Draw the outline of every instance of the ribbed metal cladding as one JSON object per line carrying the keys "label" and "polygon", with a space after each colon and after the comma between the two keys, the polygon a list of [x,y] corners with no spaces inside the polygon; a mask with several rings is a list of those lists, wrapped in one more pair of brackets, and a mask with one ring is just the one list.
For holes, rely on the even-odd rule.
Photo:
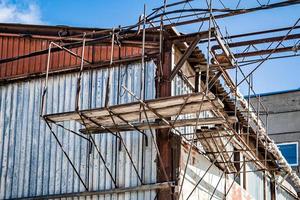
{"label": "ribbed metal cladding", "polygon": [[[44,50],[48,48],[50,43],[50,39],[39,39],[26,37],[12,36],[4,36],[0,35],[0,59],[10,58],[13,57],[23,55],[37,51]],[[21,59],[11,62],[0,64],[0,79],[6,79],[20,76],[24,76],[36,74],[41,73],[46,71],[47,58],[47,54],[43,54],[45,55],[35,56],[28,58]],[[60,51],[58,52],[53,52],[51,55],[51,64],[50,71],[67,69],[71,67],[75,67],[80,65],[81,60],[73,56],[69,53],[65,51]],[[92,63],[96,63],[100,62],[109,61],[111,52],[111,45],[96,45],[85,47],[85,59]],[[127,58],[135,56],[141,55],[141,48],[135,47],[126,47],[119,48],[116,46],[114,47],[113,56],[114,60],[123,58]],[[73,52],[79,55],[83,54],[82,53],[82,47],[69,49]]]}
{"label": "ribbed metal cladding", "polygon": [[[11,199],[19,197],[29,197],[43,195],[68,193],[85,191],[83,187],[45,123],[39,116],[40,112],[41,96],[45,79],[35,79],[24,82],[17,82],[0,86],[0,159],[1,166],[0,173],[0,199]],[[89,184],[89,189],[94,191],[114,188],[112,181],[95,149],[89,154],[87,141],[75,135],[53,125],[54,130],[84,181]],[[94,137],[112,173],[116,177],[119,187],[133,187],[141,184],[123,147],[119,148],[119,143],[112,134],[101,134]],[[53,113],[74,110],[76,89],[77,74],[65,74],[49,78],[49,84],[46,107],[47,113]],[[143,166],[144,170],[143,178],[145,183],[156,183],[156,150],[148,132],[148,146],[142,147],[142,134],[133,131],[121,133],[141,176]],[[130,102],[134,100],[129,94],[119,89],[120,85],[124,85],[140,97],[141,73],[141,64],[136,63],[111,69],[110,98],[110,104]],[[99,107],[103,106],[108,73],[107,68],[84,72],[80,102],[82,109]],[[93,199],[155,199],[156,191],[142,191],[93,197]],[[155,98],[155,64],[151,61],[146,64],[145,91],[145,98],[150,99]],[[74,122],[65,122],[64,126],[73,130],[78,130],[81,126]]]}
{"label": "ribbed metal cladding", "polygon": [[[174,78],[174,80],[172,82],[172,95],[174,96],[179,95],[190,94],[193,92],[193,88],[192,88],[189,86],[187,84],[180,76],[176,75]],[[179,130],[182,134],[189,134],[193,133],[194,129],[194,128],[190,126],[185,126],[187,127],[178,127],[177,130]],[[193,114],[186,114],[178,116],[178,119],[190,119],[195,118],[195,115]],[[190,137],[191,136],[187,135],[186,138]]]}

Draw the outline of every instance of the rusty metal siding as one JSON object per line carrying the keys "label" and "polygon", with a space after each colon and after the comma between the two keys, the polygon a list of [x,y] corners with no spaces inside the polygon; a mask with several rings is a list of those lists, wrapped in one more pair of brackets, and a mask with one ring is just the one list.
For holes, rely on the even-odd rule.
{"label": "rusty metal siding", "polygon": [[[39,116],[41,97],[44,79],[35,79],[30,81],[18,82],[0,86],[0,199],[11,199],[19,197],[24,197],[53,194],[58,194],[85,191],[83,187],[49,130]],[[89,183],[90,190],[94,191],[115,188],[97,153],[93,148],[92,154],[88,154],[88,142],[75,135],[53,125],[54,129],[82,178]],[[95,135],[95,139],[112,172],[117,178],[119,187],[132,187],[140,185],[129,159],[123,147],[119,152],[118,143],[112,135],[108,134]],[[60,112],[74,109],[76,88],[77,74],[73,73],[50,77],[46,108],[48,113]],[[111,72],[111,82],[110,103],[113,104],[133,101],[133,98],[123,91],[118,92],[119,83],[124,85],[139,96],[140,92],[140,75],[141,65],[137,63],[113,68]],[[156,183],[156,150],[149,135],[149,143],[144,152],[145,164],[142,163],[142,137],[138,132],[131,132],[121,133],[137,167],[140,173],[143,166],[145,167],[144,176],[145,183]],[[107,69],[101,69],[84,72],[81,97],[81,108],[87,108],[99,107],[103,105],[107,75]],[[154,199],[156,191],[141,191],[139,192],[128,192],[116,195],[94,196],[93,199]],[[146,66],[146,98],[155,98],[155,66],[153,62],[148,62]],[[81,126],[72,121],[63,123],[69,129],[78,130]]]}
{"label": "rusty metal siding", "polygon": [[[8,58],[22,55],[30,53],[41,50],[47,49],[50,42],[50,39],[44,39],[24,37],[3,35],[0,35],[0,59]],[[37,74],[45,72],[46,68],[47,58],[47,54],[43,55],[26,58],[3,64],[0,64],[0,79],[14,78],[14,77],[30,75]],[[68,53],[64,51],[56,52],[51,54],[51,70],[60,70],[73,67],[80,65],[80,59],[76,58]],[[91,62],[104,62],[110,60],[111,46],[95,45],[85,47],[85,59]],[[134,56],[141,55],[141,49],[136,47],[123,47],[120,49],[116,46],[113,53],[114,55],[114,59],[125,58]],[[72,51],[80,55],[82,51],[82,47],[69,49]]]}

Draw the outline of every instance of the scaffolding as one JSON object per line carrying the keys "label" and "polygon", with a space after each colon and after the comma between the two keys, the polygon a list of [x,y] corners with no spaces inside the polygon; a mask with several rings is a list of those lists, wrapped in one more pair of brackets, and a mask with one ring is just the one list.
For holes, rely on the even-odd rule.
{"label": "scaffolding", "polygon": [[[116,189],[102,191],[98,194],[110,194],[125,191],[145,190],[150,188],[160,190],[168,190],[171,195],[181,195],[188,164],[191,158],[191,153],[194,148],[212,162],[201,178],[197,182],[191,193],[186,196],[188,200],[204,178],[211,167],[215,165],[224,171],[217,184],[216,189],[223,178],[230,174],[234,175],[232,180],[225,189],[224,198],[228,195],[236,179],[242,174],[245,164],[250,162],[256,165],[258,170],[265,172],[281,172],[285,179],[290,176],[296,187],[300,188],[300,182],[267,134],[268,110],[255,92],[252,81],[253,74],[266,60],[285,58],[300,55],[296,52],[300,49],[300,34],[291,34],[294,30],[299,29],[299,19],[290,27],[236,35],[223,35],[218,25],[217,19],[263,10],[299,4],[299,0],[289,1],[284,1],[262,5],[258,0],[258,5],[248,8],[239,8],[239,4],[234,8],[228,8],[220,1],[224,8],[215,8],[211,0],[206,2],[207,8],[194,8],[190,0],[185,0],[167,4],[166,0],[161,7],[154,8],[150,14],[146,15],[146,5],[138,22],[133,25],[88,33],[76,36],[76,41],[67,44],[57,41],[50,42],[48,49],[27,54],[12,58],[0,60],[0,64],[37,55],[48,54],[46,77],[42,100],[41,115],[81,182],[85,189],[89,191],[88,184],[82,179],[52,127],[54,125],[74,134],[90,143],[90,147],[96,150]],[[48,81],[51,71],[51,55],[58,51],[65,51],[81,61],[77,79],[75,105],[74,111],[59,113],[46,113]],[[129,60],[114,60],[114,49],[124,46],[135,46],[141,48],[141,54],[138,58],[142,64],[141,77],[141,96],[136,95],[122,84],[121,89],[136,100],[132,103],[109,105],[110,71],[112,67]],[[105,44],[111,45],[110,59],[107,70],[108,76],[104,98],[104,106],[99,108],[87,109],[80,108],[80,99],[83,71],[89,66],[94,65],[85,58],[85,47],[95,44]],[[120,147],[124,149],[142,186],[135,188],[119,188],[116,178],[107,165],[105,157],[101,152],[94,139],[94,134],[111,134],[119,141]],[[143,178],[143,172],[136,166],[120,132],[135,131],[143,136],[143,145],[147,146],[149,141],[146,130],[150,131],[157,153],[159,165],[163,175],[162,182],[154,184],[145,184]],[[178,183],[170,177],[160,148],[155,139],[156,135],[170,133],[179,136],[188,147],[188,154],[183,171],[183,179]],[[157,98],[145,101],[145,63],[147,59],[155,59],[158,70],[157,81]],[[168,91],[175,76],[180,76],[187,85],[193,86],[193,92],[188,94],[172,96]],[[166,50],[169,50],[175,44],[183,54],[172,69]],[[188,25],[193,26],[199,25],[198,32],[180,34],[174,28]],[[182,68],[185,62],[193,63],[195,74],[188,78]],[[75,121],[81,124],[82,128],[78,130],[71,130],[63,126],[64,121]],[[248,88],[247,99],[240,93],[238,87],[245,83]],[[287,31],[285,35],[273,37],[261,37],[262,34],[281,32]],[[260,39],[231,42],[235,38],[243,38],[248,36],[258,36]],[[257,65],[248,75],[243,71],[242,66]],[[81,55],[71,51],[75,47],[82,47]],[[186,127],[192,127],[193,131],[187,134],[181,131]],[[245,159],[234,159],[236,153],[242,153]],[[283,43],[292,40],[296,41],[293,46],[287,46]],[[200,51],[199,44],[205,44],[207,52]],[[250,99],[251,95],[257,99],[257,105],[253,105]],[[239,53],[233,53],[233,48],[245,48]],[[261,49],[260,44],[269,44],[268,49]],[[234,70],[235,77],[231,78],[228,70]],[[177,183],[180,186],[177,193],[174,188]],[[68,40],[68,37],[62,37],[60,41]],[[267,119],[262,119],[261,114],[265,114]],[[212,113],[208,117],[202,113]],[[192,116],[185,119],[184,115]],[[255,59],[246,59],[250,57],[255,57]],[[84,195],[82,192],[76,195]],[[238,76],[242,77],[240,82]],[[215,194],[216,188],[211,196]]]}

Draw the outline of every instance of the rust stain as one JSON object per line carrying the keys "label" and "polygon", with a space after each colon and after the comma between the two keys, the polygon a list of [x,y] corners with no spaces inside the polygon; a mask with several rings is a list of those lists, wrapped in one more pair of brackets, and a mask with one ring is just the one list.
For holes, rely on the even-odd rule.
{"label": "rust stain", "polygon": [[[46,39],[29,38],[8,36],[0,36],[0,58],[3,59],[22,55],[30,53],[41,50],[47,49],[50,42],[50,40]],[[47,54],[42,55],[28,58],[21,59],[11,62],[3,64],[0,64],[0,80],[2,79],[13,78],[21,75],[23,76],[42,73],[46,71],[47,58]],[[75,57],[64,51],[57,52],[51,53],[51,65],[50,70],[59,70],[63,69],[72,68],[80,65],[80,59]],[[111,46],[107,45],[97,45],[93,46],[89,46],[85,47],[85,59],[92,63],[98,63],[109,61],[111,52]],[[141,55],[141,49],[137,47],[121,47],[115,46],[113,53],[113,59],[118,59],[129,58],[135,56]],[[74,52],[80,55],[82,51],[82,47],[70,49]]]}
{"label": "rust stain", "polygon": [[229,193],[228,199],[231,200],[251,200],[253,199],[250,194],[239,185],[235,183],[234,184],[232,187],[230,192]]}

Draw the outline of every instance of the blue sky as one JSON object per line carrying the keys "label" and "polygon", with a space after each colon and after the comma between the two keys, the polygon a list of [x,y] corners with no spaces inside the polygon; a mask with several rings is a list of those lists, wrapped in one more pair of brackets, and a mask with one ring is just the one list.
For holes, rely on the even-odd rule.
{"label": "blue sky", "polygon": [[[127,25],[135,23],[142,12],[144,3],[146,3],[149,12],[151,8],[161,5],[162,0],[88,0],[90,1],[79,0],[0,0],[0,22],[9,22],[57,25],[62,25],[86,27],[91,27],[108,28],[115,27],[119,25]],[[293,7],[280,8],[267,11],[261,11],[236,17],[232,17],[218,21],[222,30],[227,29],[230,34],[236,34],[273,28],[278,28],[293,25],[300,16],[300,6],[291,6]],[[300,57],[269,61],[264,64],[255,72],[254,81],[254,88],[259,93],[269,92],[282,90],[295,89],[300,87]],[[199,7],[201,0],[195,0],[193,5]],[[246,72],[251,70],[251,67],[243,67]],[[225,3],[234,2],[231,0],[223,0]],[[243,85],[242,92],[247,91]],[[192,26],[185,29],[193,28]],[[262,2],[267,0],[260,0]]]}

